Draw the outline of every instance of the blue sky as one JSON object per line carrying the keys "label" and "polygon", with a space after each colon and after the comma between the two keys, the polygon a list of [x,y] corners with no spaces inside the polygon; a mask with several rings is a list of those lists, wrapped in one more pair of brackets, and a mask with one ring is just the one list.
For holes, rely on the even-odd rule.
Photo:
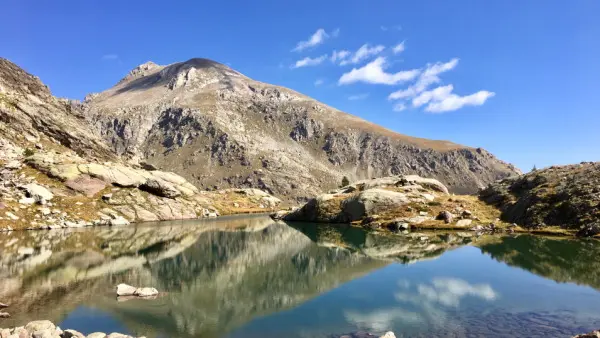
{"label": "blue sky", "polygon": [[558,1],[553,0],[455,1],[378,1],[374,0],[314,1],[65,1],[6,0],[2,6],[0,54],[41,78],[57,96],[82,99],[87,93],[101,91],[112,86],[132,68],[147,61],[166,64],[198,57],[210,58],[228,65],[255,79],[292,88],[342,110],[408,135],[445,140],[483,148],[527,171],[532,167],[600,160],[600,80],[600,0]]}

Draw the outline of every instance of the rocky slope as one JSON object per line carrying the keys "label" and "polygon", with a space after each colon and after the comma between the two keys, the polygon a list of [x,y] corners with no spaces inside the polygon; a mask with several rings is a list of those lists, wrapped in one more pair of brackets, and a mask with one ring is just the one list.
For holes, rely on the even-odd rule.
{"label": "rocky slope", "polygon": [[133,221],[149,221],[216,216],[220,213],[263,211],[280,203],[278,199],[256,189],[225,190],[216,192],[203,192],[182,177],[171,172],[160,171],[147,164],[133,166],[121,160],[89,126],[78,110],[81,106],[70,101],[55,98],[39,80],[5,59],[0,60],[0,231],[24,228],[43,229],[61,227],[78,227],[95,224],[121,225]]}
{"label": "rocky slope", "polygon": [[89,95],[83,103],[82,114],[117,154],[134,162],[145,161],[159,168],[176,172],[201,188],[254,187],[292,199],[302,199],[338,185],[344,175],[354,180],[375,177],[410,173],[439,179],[454,192],[471,193],[491,182],[518,173],[516,168],[497,159],[483,149],[474,149],[444,141],[435,141],[405,136],[344,113],[291,90],[255,81],[219,63],[205,59],[192,59],[184,62],[163,66],[149,62],[134,69],[115,86],[99,94]]}
{"label": "rocky slope", "polygon": [[484,201],[498,207],[502,210],[501,218],[508,222],[514,222],[526,228],[542,228],[548,226],[556,226],[566,229],[579,230],[579,235],[588,236],[600,234],[600,162],[594,163],[583,163],[575,165],[556,166],[534,171],[522,176],[506,179],[492,184],[480,193],[480,198]]}

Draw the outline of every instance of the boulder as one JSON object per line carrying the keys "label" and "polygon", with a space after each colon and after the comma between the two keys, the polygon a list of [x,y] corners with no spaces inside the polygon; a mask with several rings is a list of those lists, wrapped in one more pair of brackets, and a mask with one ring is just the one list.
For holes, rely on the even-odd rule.
{"label": "boulder", "polygon": [[120,296],[127,296],[134,295],[137,289],[137,288],[134,287],[126,284],[121,284],[117,285],[117,295]]}
{"label": "boulder", "polygon": [[20,204],[27,205],[33,204],[37,201],[34,198],[30,197],[25,197],[23,198],[22,198],[18,201]]}
{"label": "boulder", "polygon": [[68,329],[64,331],[61,337],[62,338],[86,338],[86,336],[79,332],[74,330]]}
{"label": "boulder", "polygon": [[86,336],[86,338],[105,338],[108,336],[104,333],[99,332],[95,332]]}
{"label": "boulder", "polygon": [[45,204],[45,202],[52,200],[54,196],[49,190],[42,186],[34,183],[31,183],[20,187],[25,190],[29,197],[35,198],[35,201],[41,204]]}
{"label": "boulder", "polygon": [[70,188],[74,190],[82,193],[89,197],[91,197],[102,190],[106,187],[106,182],[103,181],[97,178],[94,178],[88,175],[80,175],[76,177],[65,181],[65,185]]}
{"label": "boulder", "polygon": [[10,318],[10,314],[6,312],[0,312],[0,318]]}
{"label": "boulder", "polygon": [[441,211],[436,218],[438,220],[442,220],[447,224],[451,223],[452,222],[454,217],[453,214],[448,211]]}
{"label": "boulder", "polygon": [[30,332],[34,332],[38,331],[49,330],[54,331],[56,328],[54,324],[50,321],[46,320],[40,320],[36,321],[33,321],[28,323],[25,327],[26,330]]}
{"label": "boulder", "polygon": [[346,199],[341,202],[342,212],[346,216],[346,220],[351,222],[362,219],[363,217],[371,215],[375,213],[379,210],[383,210],[391,208],[396,208],[409,203],[409,199],[405,194],[397,192],[375,188],[367,190]]}
{"label": "boulder", "polygon": [[105,337],[108,338],[131,338],[131,336],[126,335],[118,333],[112,333]]}

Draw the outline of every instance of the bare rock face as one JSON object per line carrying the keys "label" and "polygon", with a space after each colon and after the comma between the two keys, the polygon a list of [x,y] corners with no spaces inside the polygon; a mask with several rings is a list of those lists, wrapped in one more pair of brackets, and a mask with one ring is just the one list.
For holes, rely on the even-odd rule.
{"label": "bare rock face", "polygon": [[444,141],[426,140],[399,134],[339,111],[291,90],[255,81],[219,63],[204,59],[193,59],[163,67],[150,63],[139,66],[113,88],[90,97],[83,103],[83,115],[117,154],[134,161],[140,161],[179,174],[201,188],[254,187],[291,199],[303,199],[338,185],[344,175],[355,181],[380,176],[413,174],[438,179],[456,193],[473,193],[489,183],[518,173],[516,168],[497,159],[483,149],[474,149]]}

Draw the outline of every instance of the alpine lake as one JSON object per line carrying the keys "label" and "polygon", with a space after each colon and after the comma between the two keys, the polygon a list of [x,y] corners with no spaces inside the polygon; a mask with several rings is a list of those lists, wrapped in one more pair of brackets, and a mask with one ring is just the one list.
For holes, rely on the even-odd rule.
{"label": "alpine lake", "polygon": [[[372,232],[350,226],[275,222],[265,215],[224,217],[210,220],[146,223],[128,226],[0,233],[0,301],[10,304],[11,319],[0,319],[0,327],[15,327],[37,319],[49,319],[62,328],[71,328],[86,334],[98,331],[124,333],[149,337],[334,337],[359,331],[377,333],[393,331],[397,337],[568,337],[600,328],[600,241],[524,235],[501,236],[468,232],[415,232],[400,234]],[[120,283],[157,288],[161,294],[151,299],[116,297],[115,287]]]}

